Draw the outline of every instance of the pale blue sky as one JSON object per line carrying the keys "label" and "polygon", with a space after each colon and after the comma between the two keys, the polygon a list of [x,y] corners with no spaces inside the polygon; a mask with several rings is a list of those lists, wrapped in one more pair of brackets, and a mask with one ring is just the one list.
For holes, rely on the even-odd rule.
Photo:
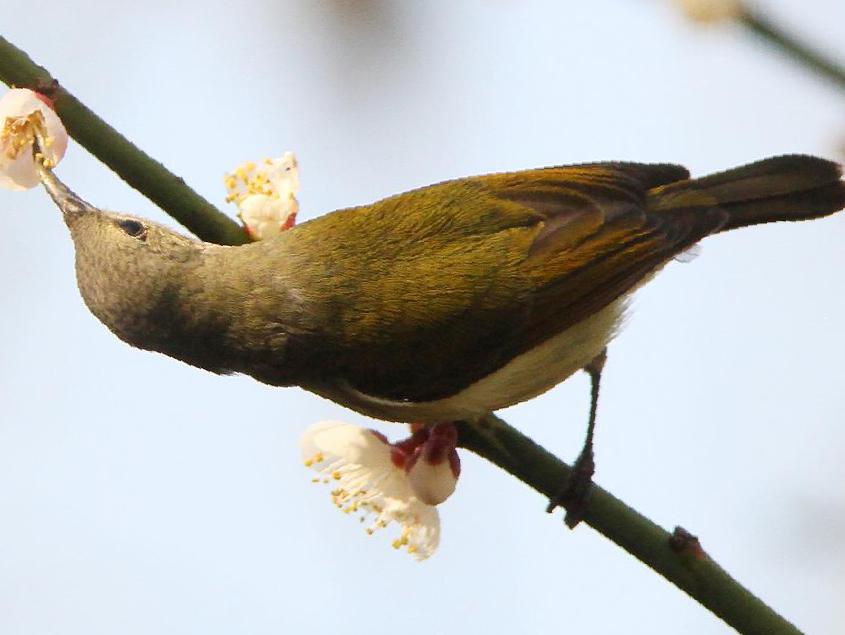
{"label": "pale blue sky", "polygon": [[[0,289],[4,343],[0,362],[0,630],[4,635],[279,632],[461,633],[722,633],[729,630],[697,604],[584,525],[572,533],[542,511],[546,501],[510,476],[466,453],[458,492],[444,506],[441,551],[422,565],[390,549],[387,537],[368,538],[352,519],[338,514],[301,466],[295,442],[303,428],[320,419],[367,420],[298,389],[270,389],[247,378],[217,377],[120,343],[87,312],[75,288],[70,240],[57,212],[42,191],[0,194]],[[784,152],[806,152],[841,159],[845,130],[843,95],[734,28],[695,29],[666,2],[327,2],[39,3],[39,13],[22,14],[20,3],[2,0],[4,36],[31,53],[94,110],[210,199],[223,205],[223,173],[243,161],[295,150],[301,163],[301,219],[451,177],[501,170],[607,159],[682,162],[699,174]],[[811,223],[755,228],[707,241],[693,263],[673,263],[636,296],[626,328],[610,349],[599,415],[597,481],[666,528],[681,523],[737,578],[810,633],[837,633],[845,620],[844,479],[845,221],[845,215]],[[564,459],[575,457],[582,439],[588,404],[587,378],[579,377],[503,415]],[[167,221],[167,217],[74,144],[58,173],[91,203]],[[844,59],[845,5],[835,0],[758,2]]]}

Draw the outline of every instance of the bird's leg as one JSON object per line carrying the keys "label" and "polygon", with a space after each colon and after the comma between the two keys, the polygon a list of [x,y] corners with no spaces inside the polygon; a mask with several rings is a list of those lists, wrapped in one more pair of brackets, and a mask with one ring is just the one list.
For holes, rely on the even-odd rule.
{"label": "bird's leg", "polygon": [[592,483],[592,479],[595,469],[593,442],[601,375],[606,359],[606,348],[583,369],[590,375],[591,383],[591,403],[586,438],[580,454],[575,462],[560,494],[551,499],[547,507],[547,512],[551,512],[557,507],[562,505],[567,511],[564,521],[569,528],[574,528],[583,518],[586,509],[587,499]]}

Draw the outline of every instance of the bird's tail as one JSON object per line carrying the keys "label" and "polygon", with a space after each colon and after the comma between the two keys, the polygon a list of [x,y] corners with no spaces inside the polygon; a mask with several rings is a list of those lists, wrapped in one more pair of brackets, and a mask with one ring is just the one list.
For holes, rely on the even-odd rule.
{"label": "bird's tail", "polygon": [[687,208],[717,208],[725,212],[727,218],[717,231],[723,231],[755,224],[786,220],[804,220],[826,216],[845,208],[845,181],[841,181],[842,167],[836,163],[807,155],[785,155],[775,157],[700,178],[680,181],[651,190],[649,196],[651,209],[665,211]]}

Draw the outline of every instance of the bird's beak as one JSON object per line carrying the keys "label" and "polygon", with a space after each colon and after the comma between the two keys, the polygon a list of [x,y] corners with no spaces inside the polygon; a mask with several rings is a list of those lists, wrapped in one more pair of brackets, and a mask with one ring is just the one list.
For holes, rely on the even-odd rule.
{"label": "bird's beak", "polygon": [[69,224],[72,220],[84,214],[100,212],[99,210],[82,199],[72,191],[54,175],[53,171],[39,164],[38,167],[41,181],[50,196],[62,212],[65,218],[65,222]]}

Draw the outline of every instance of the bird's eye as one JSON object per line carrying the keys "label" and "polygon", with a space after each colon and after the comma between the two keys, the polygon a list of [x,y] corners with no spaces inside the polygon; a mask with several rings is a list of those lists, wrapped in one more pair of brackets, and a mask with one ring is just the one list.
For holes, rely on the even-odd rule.
{"label": "bird's eye", "polygon": [[141,222],[131,219],[122,219],[117,222],[117,225],[128,235],[141,240],[146,240],[146,228]]}

